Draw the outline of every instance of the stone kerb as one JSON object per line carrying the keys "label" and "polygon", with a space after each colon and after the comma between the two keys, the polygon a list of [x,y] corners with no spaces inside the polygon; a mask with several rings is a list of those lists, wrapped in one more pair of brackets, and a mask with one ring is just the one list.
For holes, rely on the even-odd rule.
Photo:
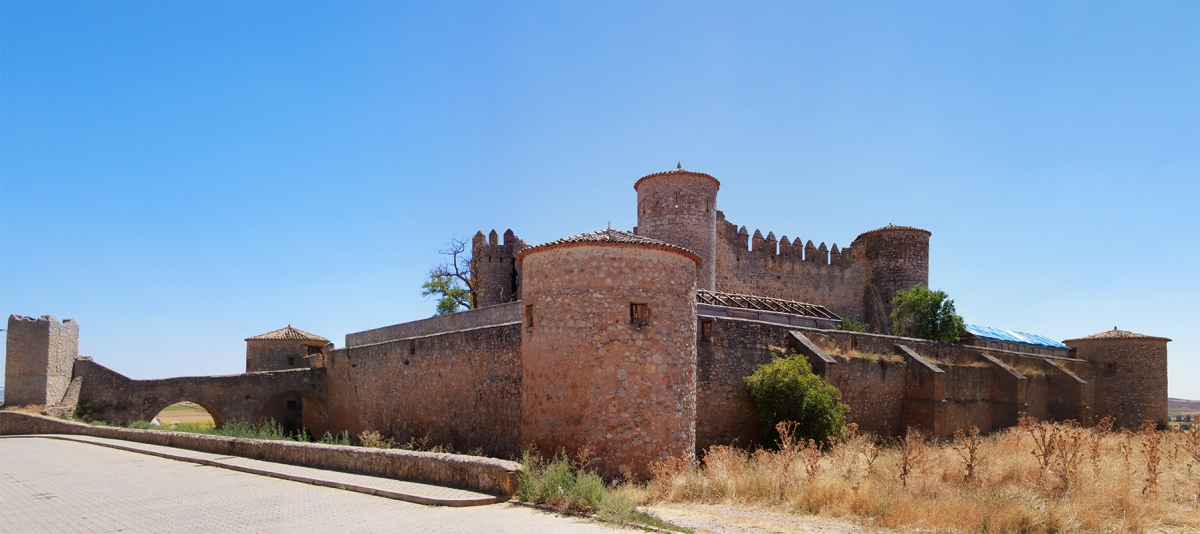
{"label": "stone kerb", "polygon": [[372,449],[357,447],[281,441],[270,441],[165,431],[139,430],[114,427],[100,427],[20,412],[0,412],[0,435],[55,434],[75,434],[123,440],[310,467],[438,484],[476,490],[503,496],[514,496],[519,489],[520,464],[511,461],[481,457],[388,449]]}

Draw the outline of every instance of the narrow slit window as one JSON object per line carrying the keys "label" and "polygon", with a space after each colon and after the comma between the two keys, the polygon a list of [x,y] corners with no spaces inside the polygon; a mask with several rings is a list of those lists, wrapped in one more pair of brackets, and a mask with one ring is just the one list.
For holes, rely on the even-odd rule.
{"label": "narrow slit window", "polygon": [[712,341],[712,320],[702,320],[701,323],[701,336],[703,341]]}
{"label": "narrow slit window", "polygon": [[679,196],[680,195],[676,194],[674,196],[674,206],[675,208],[679,208],[680,207],[679,202]]}
{"label": "narrow slit window", "polygon": [[648,305],[645,303],[630,303],[630,324],[636,326],[644,326],[648,324],[648,314],[649,316]]}
{"label": "narrow slit window", "polygon": [[524,322],[526,327],[531,329],[534,325],[533,312],[533,304],[525,305]]}
{"label": "narrow slit window", "polygon": [[415,340],[410,339],[409,348],[409,354],[414,356],[416,347],[415,343]]}

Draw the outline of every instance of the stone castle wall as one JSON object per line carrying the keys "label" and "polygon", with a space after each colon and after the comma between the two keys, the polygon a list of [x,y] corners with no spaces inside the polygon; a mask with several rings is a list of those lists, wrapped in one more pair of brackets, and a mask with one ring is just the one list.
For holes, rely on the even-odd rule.
{"label": "stone castle wall", "polygon": [[355,333],[347,334],[345,338],[345,345],[350,348],[415,337],[507,324],[520,321],[521,308],[519,303],[508,302],[503,304],[462,311]]}
{"label": "stone castle wall", "polygon": [[[523,257],[526,322],[522,334],[522,440],[549,455],[563,448],[572,456],[585,445],[597,459],[595,466],[604,476],[647,475],[650,461],[669,456],[692,457],[695,449],[696,387],[695,260],[681,253],[642,247],[590,244],[528,251]],[[631,304],[646,304],[649,318],[644,325],[631,321]]]}
{"label": "stone castle wall", "polygon": [[401,443],[428,436],[431,444],[449,445],[458,451],[482,450],[484,454],[502,458],[513,458],[520,453],[521,405],[521,336],[519,323],[504,324],[411,337],[335,350],[327,357],[328,395],[331,428],[356,435],[365,430],[376,431]]}
{"label": "stone castle wall", "polygon": [[58,403],[64,398],[71,383],[73,365],[78,352],[78,324],[70,318],[60,322],[50,315],[36,318],[11,315],[8,320],[7,335],[4,403],[15,405],[39,405],[50,406]]}

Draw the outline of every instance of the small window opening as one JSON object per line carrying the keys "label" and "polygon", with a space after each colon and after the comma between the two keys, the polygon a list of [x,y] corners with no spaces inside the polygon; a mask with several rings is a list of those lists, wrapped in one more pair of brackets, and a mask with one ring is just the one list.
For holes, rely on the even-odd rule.
{"label": "small window opening", "polygon": [[534,325],[533,314],[533,304],[529,304],[525,306],[524,321],[526,327],[531,329]]}
{"label": "small window opening", "polygon": [[289,410],[296,410],[300,409],[300,402],[297,400],[287,400],[286,403],[286,408]]}
{"label": "small window opening", "polygon": [[308,346],[307,349],[307,354],[309,355],[313,355],[320,354],[321,352],[321,347],[319,346]]}
{"label": "small window opening", "polygon": [[701,320],[701,336],[703,341],[712,341],[712,320]]}
{"label": "small window opening", "polygon": [[635,326],[644,326],[648,324],[648,305],[644,303],[630,303],[630,323]]}
{"label": "small window opening", "polygon": [[296,357],[288,357],[287,360],[287,364],[290,366],[295,366],[296,364]]}
{"label": "small window opening", "polygon": [[680,207],[679,202],[679,195],[675,193],[674,198],[674,206],[677,210]]}
{"label": "small window opening", "polygon": [[1107,374],[1115,374],[1116,370],[1116,364],[1114,363],[1106,363],[1108,364],[1104,364],[1104,369]]}
{"label": "small window opening", "polygon": [[[414,356],[415,352],[415,340],[410,340],[409,347],[409,354]],[[407,361],[406,359],[406,363],[407,365]]]}

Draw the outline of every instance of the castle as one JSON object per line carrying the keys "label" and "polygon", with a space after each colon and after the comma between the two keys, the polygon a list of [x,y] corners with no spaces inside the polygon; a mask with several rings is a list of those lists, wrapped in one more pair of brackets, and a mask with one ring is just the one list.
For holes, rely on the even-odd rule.
{"label": "castle", "polygon": [[[149,419],[171,403],[187,400],[203,405],[217,421],[274,419],[315,433],[374,430],[401,441],[425,436],[459,450],[510,458],[529,446],[548,454],[589,448],[604,476],[645,475],[652,461],[671,456],[693,458],[717,444],[753,445],[759,432],[743,378],[775,355],[795,350],[842,393],[853,421],[864,431],[897,436],[913,425],[940,439],[972,425],[985,432],[1012,426],[1022,411],[1038,418],[1090,422],[1109,415],[1125,428],[1167,418],[1166,339],[1113,329],[1048,348],[1014,338],[995,343],[987,330],[973,330],[969,343],[948,344],[888,335],[891,298],[898,290],[928,284],[929,231],[894,225],[862,233],[844,249],[737,228],[717,208],[718,179],[679,168],[637,180],[637,226],[630,232],[607,229],[529,247],[512,232],[475,235],[472,245],[473,284],[479,291],[476,309],[346,335],[344,348],[335,348],[324,338],[290,327],[247,339],[247,373],[239,375],[132,381],[77,353],[78,325],[70,321],[10,317],[6,403],[45,404],[50,412],[72,410],[114,423]],[[861,333],[833,329],[843,317],[860,316],[875,332]]]}

